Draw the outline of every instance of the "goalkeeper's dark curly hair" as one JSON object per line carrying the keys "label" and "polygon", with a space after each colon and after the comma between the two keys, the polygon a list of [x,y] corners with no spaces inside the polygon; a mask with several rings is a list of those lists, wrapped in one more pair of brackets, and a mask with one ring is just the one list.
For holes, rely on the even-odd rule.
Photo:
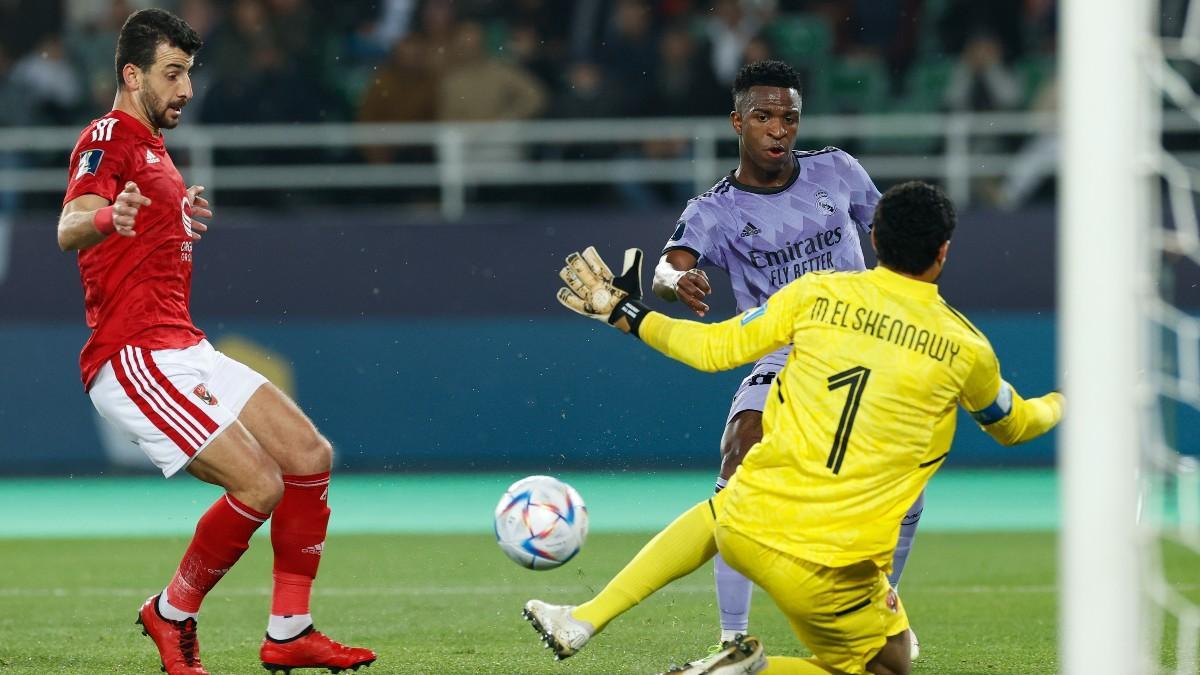
{"label": "goalkeeper's dark curly hair", "polygon": [[127,18],[119,33],[114,60],[118,88],[125,86],[122,72],[125,64],[132,63],[147,72],[154,62],[157,47],[161,42],[178,48],[190,56],[194,56],[204,44],[198,33],[179,17],[164,10],[151,8],[136,11]]}
{"label": "goalkeeper's dark curly hair", "polygon": [[919,181],[911,181],[894,186],[885,192],[876,207],[873,219],[873,229],[877,258],[880,264],[899,272],[916,275],[925,272],[936,260],[940,246],[951,238],[956,225],[957,217],[951,201],[938,187]]}
{"label": "goalkeeper's dark curly hair", "polygon": [[740,103],[742,97],[754,86],[762,86],[788,88],[801,92],[801,82],[799,74],[790,66],[782,61],[772,60],[754,62],[746,65],[741,68],[736,76],[732,90],[735,108],[741,110]]}

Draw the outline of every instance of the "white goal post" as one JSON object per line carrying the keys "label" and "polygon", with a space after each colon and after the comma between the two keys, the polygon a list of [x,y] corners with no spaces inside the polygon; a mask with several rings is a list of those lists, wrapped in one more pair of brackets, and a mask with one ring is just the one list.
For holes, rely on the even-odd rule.
{"label": "white goal post", "polygon": [[1152,208],[1148,152],[1151,141],[1157,148],[1154,102],[1141,60],[1151,35],[1151,0],[1063,0],[1060,7],[1059,122],[1061,145],[1058,254],[1059,276],[1058,368],[1069,408],[1060,435],[1059,465],[1062,524],[1059,541],[1060,671],[1069,675],[1146,673],[1141,628],[1140,545],[1136,521],[1139,444],[1139,382],[1142,354],[1139,291],[1148,263]]}

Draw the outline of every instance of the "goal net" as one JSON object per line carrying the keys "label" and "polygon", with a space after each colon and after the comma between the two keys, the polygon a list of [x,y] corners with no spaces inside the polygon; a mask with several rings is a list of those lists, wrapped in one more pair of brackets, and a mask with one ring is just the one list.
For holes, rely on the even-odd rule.
{"label": "goal net", "polygon": [[1145,596],[1143,657],[1147,671],[1194,674],[1200,672],[1200,594],[1196,589],[1200,567],[1200,465],[1197,461],[1200,424],[1200,320],[1193,291],[1200,263],[1200,227],[1197,216],[1197,200],[1200,195],[1200,157],[1192,145],[1200,129],[1200,100],[1195,89],[1200,80],[1200,3],[1160,0],[1142,62],[1153,105],[1150,144],[1151,192],[1154,208],[1151,232],[1148,271],[1141,294],[1146,311],[1147,333],[1144,349],[1148,390],[1144,407],[1142,495],[1139,529],[1145,554],[1143,577]]}

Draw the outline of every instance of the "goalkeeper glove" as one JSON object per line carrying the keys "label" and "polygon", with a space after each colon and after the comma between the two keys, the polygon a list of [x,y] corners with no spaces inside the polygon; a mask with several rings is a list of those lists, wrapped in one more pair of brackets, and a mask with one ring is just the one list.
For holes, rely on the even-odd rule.
{"label": "goalkeeper glove", "polygon": [[642,296],[641,283],[642,251],[636,248],[626,249],[622,275],[615,278],[610,269],[600,257],[594,247],[590,246],[580,253],[572,253],[566,257],[566,264],[560,271],[559,276],[568,286],[558,290],[557,297],[561,305],[586,317],[606,321],[624,332],[636,335],[641,322],[650,310],[640,300]]}

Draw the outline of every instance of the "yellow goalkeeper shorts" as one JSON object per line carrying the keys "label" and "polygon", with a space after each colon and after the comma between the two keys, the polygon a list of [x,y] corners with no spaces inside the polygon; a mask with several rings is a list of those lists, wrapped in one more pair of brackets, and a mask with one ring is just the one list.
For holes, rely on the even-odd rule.
{"label": "yellow goalkeeper shorts", "polygon": [[845,567],[828,567],[800,559],[763,545],[737,532],[718,525],[715,532],[718,549],[728,564],[752,580],[768,593],[785,614],[797,635],[824,664],[850,674],[866,673],[866,664],[884,647],[888,637],[908,629],[909,625],[905,610],[884,574],[874,562],[868,561]]}

